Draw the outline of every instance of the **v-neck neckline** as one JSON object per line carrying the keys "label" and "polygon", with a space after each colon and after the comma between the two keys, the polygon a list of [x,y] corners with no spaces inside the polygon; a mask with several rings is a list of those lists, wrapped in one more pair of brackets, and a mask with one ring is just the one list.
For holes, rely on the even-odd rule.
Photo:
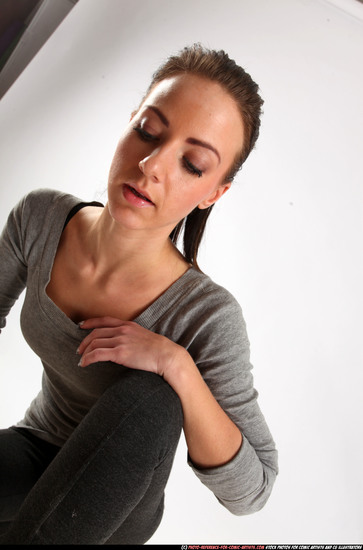
{"label": "v-neck neckline", "polygon": [[[52,218],[51,228],[45,240],[41,258],[38,285],[38,300],[42,309],[50,320],[57,325],[61,331],[73,336],[79,336],[79,325],[73,321],[70,317],[59,308],[47,294],[46,289],[49,283],[56,255],[65,224],[71,210],[82,202],[86,206],[93,205],[75,197],[68,195],[71,205],[67,201],[67,209],[64,205],[63,215],[59,215],[59,205],[54,204],[52,208],[57,208],[57,215],[54,219],[50,210],[47,215]],[[132,320],[145,328],[153,329],[152,327],[157,321],[173,304],[180,294],[181,287],[200,280],[201,274],[192,266],[182,275],[136,317]]]}

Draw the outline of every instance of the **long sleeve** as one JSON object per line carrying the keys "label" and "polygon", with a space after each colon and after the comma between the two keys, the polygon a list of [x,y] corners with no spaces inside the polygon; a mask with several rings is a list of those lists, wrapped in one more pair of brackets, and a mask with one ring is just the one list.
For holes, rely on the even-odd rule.
{"label": "long sleeve", "polygon": [[228,463],[220,467],[209,469],[197,469],[189,459],[189,464],[202,483],[207,486],[230,512],[237,515],[243,515],[259,511],[268,500],[278,472],[276,448],[268,427],[257,402],[258,393],[254,388],[250,362],[249,343],[240,305],[225,290],[222,302],[215,291],[200,321],[198,333],[188,349],[195,358],[196,364],[214,396],[225,411],[240,429],[243,437],[242,445],[236,456]]}
{"label": "long sleeve", "polygon": [[0,238],[0,330],[5,327],[7,315],[25,287],[27,276],[27,267],[24,255],[24,250],[22,232],[22,226],[24,226],[23,213],[25,200],[23,198],[11,212],[9,216]]}
{"label": "long sleeve", "polygon": [[243,439],[242,445],[236,456],[224,466],[208,469],[197,469],[189,458],[188,463],[202,483],[211,490],[219,501],[233,514],[243,515],[255,512],[262,508],[270,496],[278,471],[277,453],[273,439],[257,401],[258,394],[254,387],[250,358],[249,343],[241,308],[233,296],[224,288],[216,284],[207,276],[191,269],[187,277],[169,290],[162,299],[162,315],[160,315],[160,298],[158,320],[153,325],[149,310],[138,319],[143,325],[163,334],[187,349],[216,400],[241,431]]}

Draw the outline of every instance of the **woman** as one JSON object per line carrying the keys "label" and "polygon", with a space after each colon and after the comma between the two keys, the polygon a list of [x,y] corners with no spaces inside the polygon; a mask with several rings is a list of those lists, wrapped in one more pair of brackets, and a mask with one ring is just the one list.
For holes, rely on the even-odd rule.
{"label": "woman", "polygon": [[[149,540],[162,518],[164,491],[182,427],[188,447],[188,463],[199,478],[234,515],[257,512],[269,497],[277,472],[277,455],[273,440],[257,404],[250,371],[248,341],[241,312],[234,298],[198,269],[197,252],[207,218],[214,204],[229,189],[234,176],[253,147],[258,135],[262,102],[255,82],[222,51],[214,52],[195,44],[171,58],[155,73],[149,89],[119,141],[110,169],[107,204],[85,203],[76,197],[50,190],[38,190],[26,196],[11,213],[2,236],[0,252],[0,325],[23,288],[27,288],[21,319],[23,334],[44,365],[42,390],[17,426],[1,431],[1,521],[4,544],[137,544]],[[180,232],[184,230],[184,255],[174,246]]]}

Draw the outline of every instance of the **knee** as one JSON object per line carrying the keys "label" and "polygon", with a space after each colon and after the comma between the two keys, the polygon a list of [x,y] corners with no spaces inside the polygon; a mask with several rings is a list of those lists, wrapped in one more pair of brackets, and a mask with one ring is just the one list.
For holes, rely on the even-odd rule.
{"label": "knee", "polygon": [[127,418],[127,422],[140,429],[143,425],[143,431],[148,433],[150,437],[163,441],[169,446],[173,442],[178,443],[183,423],[183,416],[181,403],[179,397],[169,384],[162,377],[149,372],[130,369],[124,373],[123,377],[110,387],[102,397],[102,401],[122,418]]}
{"label": "knee", "polygon": [[170,441],[174,439],[178,440],[179,438],[183,423],[183,415],[181,403],[179,397],[173,389],[164,379],[157,375],[150,373],[144,373],[147,375],[142,384],[145,400],[142,400],[141,409],[147,416],[149,425],[153,432],[160,438],[164,436]]}

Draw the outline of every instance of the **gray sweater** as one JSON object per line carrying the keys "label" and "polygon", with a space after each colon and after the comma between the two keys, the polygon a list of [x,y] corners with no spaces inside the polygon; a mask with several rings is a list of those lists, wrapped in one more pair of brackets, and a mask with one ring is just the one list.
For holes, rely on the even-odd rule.
{"label": "gray sweater", "polygon": [[[80,369],[75,351],[86,334],[50,300],[45,291],[64,224],[70,210],[82,201],[71,195],[46,189],[32,192],[22,199],[10,214],[0,240],[0,330],[4,327],[9,310],[26,286],[26,293],[21,314],[21,329],[28,344],[40,358],[44,367],[41,391],[29,406],[24,418],[18,425],[33,430],[37,436],[57,445],[62,445],[105,389],[120,376],[121,366],[110,361]],[[190,466],[198,477],[232,513],[239,515],[255,512],[264,505],[269,496],[277,474],[277,453],[273,440],[257,402],[257,393],[253,386],[249,356],[249,344],[240,307],[232,295],[205,275],[191,268],[134,320],[142,326],[165,336],[186,348],[192,357],[215,398],[242,432],[244,440],[238,454],[226,465],[209,469],[198,469],[188,460]]]}

